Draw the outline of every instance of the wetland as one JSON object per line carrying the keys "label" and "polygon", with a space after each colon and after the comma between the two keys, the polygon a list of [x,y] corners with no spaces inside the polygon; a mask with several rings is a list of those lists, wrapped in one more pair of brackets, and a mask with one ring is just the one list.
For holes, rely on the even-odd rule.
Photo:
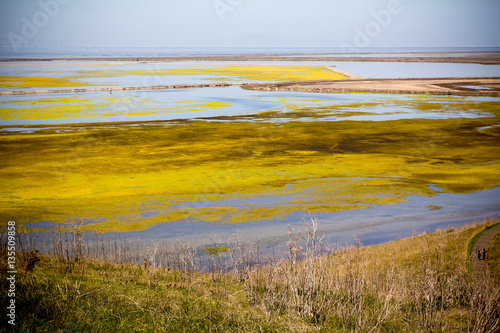
{"label": "wetland", "polygon": [[[296,225],[309,216],[318,217],[325,232],[338,234],[349,231],[349,237],[360,232],[367,235],[390,229],[386,238],[377,235],[372,241],[386,241],[398,237],[410,227],[418,229],[499,213],[498,189],[500,185],[499,98],[484,96],[453,96],[359,93],[327,93],[292,91],[255,91],[230,86],[215,88],[102,92],[74,92],[3,96],[0,106],[0,166],[2,189],[0,215],[6,221],[14,219],[34,231],[46,230],[74,219],[83,221],[82,230],[113,233],[121,232],[149,239],[202,237],[204,233],[234,233],[243,229],[249,239],[261,238],[265,241],[286,231],[288,225]],[[122,63],[99,61],[99,66],[82,60],[68,63],[60,61],[43,67],[35,62],[2,64],[0,89],[7,92],[19,89],[27,91],[43,88],[127,87],[131,85],[212,83],[261,83],[330,80],[350,82],[346,76],[326,68],[318,62],[301,64],[211,63]]]}

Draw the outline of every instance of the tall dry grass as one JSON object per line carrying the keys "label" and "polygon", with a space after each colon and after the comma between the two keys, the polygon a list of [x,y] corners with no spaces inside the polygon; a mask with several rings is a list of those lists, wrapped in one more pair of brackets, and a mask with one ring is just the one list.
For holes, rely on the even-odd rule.
{"label": "tall dry grass", "polygon": [[276,319],[283,315],[292,313],[319,327],[327,327],[347,332],[410,331],[432,332],[437,331],[460,331],[464,329],[463,324],[449,318],[464,316],[468,319],[467,330],[473,332],[496,332],[500,323],[498,289],[487,279],[478,284],[473,282],[465,266],[466,254],[464,233],[459,230],[449,229],[430,235],[425,235],[376,247],[362,247],[359,240],[353,245],[337,249],[330,255],[317,257],[318,249],[322,245],[322,239],[317,237],[317,222],[313,220],[306,225],[304,234],[290,233],[288,256],[272,266],[262,267],[251,272],[247,284],[248,296],[255,306],[261,307]]}
{"label": "tall dry grass", "polygon": [[[115,271],[105,276],[109,279],[119,278],[120,283],[142,280],[151,291],[181,285],[189,296],[194,290],[225,304],[234,304],[236,298],[240,301],[238,308],[250,308],[262,313],[268,327],[288,327],[290,331],[377,332],[497,332],[500,327],[500,292],[490,279],[473,280],[466,266],[468,240],[491,220],[455,229],[451,228],[373,247],[365,247],[357,237],[353,245],[330,247],[318,233],[318,221],[312,218],[301,231],[289,230],[286,252],[279,256],[275,252],[265,257],[258,242],[244,242],[236,236],[222,243],[213,241],[205,246],[185,242],[157,243],[147,249],[136,240],[130,240],[120,236],[110,238],[98,233],[81,233],[78,220],[54,231],[49,244],[38,244],[30,234],[20,234],[21,254],[27,266],[30,254],[37,246],[57,260],[57,272],[65,277],[57,287],[63,299],[78,299],[84,292],[82,284],[88,274],[86,268],[98,263],[105,264]],[[0,236],[0,250],[4,251],[5,236]],[[74,276],[69,284],[65,276]],[[151,305],[159,301],[150,298]]]}

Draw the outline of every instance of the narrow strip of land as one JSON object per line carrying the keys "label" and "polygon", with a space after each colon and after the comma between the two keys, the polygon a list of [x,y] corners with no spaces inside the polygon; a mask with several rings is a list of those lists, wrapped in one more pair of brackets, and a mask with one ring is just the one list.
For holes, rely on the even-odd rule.
{"label": "narrow strip of land", "polygon": [[[409,79],[360,79],[351,74],[347,80],[313,81],[294,81],[274,83],[220,83],[198,84],[189,84],[125,87],[80,88],[70,89],[21,90],[13,91],[1,91],[0,95],[19,95],[61,93],[77,93],[107,91],[144,90],[179,89],[240,86],[244,89],[264,91],[297,91],[321,93],[348,93],[352,92],[371,93],[429,94],[438,95],[490,96],[500,97],[500,77],[490,78],[431,78]],[[344,75],[349,73],[331,69]]]}
{"label": "narrow strip of land", "polygon": [[172,85],[164,86],[166,85],[149,86],[119,87],[88,88],[62,89],[29,90],[4,91],[0,91],[0,95],[21,95],[38,94],[61,93],[74,93],[95,92],[99,92],[103,91],[106,92],[132,90],[151,90],[174,89],[181,89],[204,88],[224,87],[233,86],[239,85],[240,84],[224,83],[210,83],[208,84],[184,84]]}
{"label": "narrow strip of land", "polygon": [[324,68],[333,72],[343,75],[349,80],[361,80],[366,79],[366,78],[352,73],[340,70],[336,68],[333,67],[335,66],[324,66]]}
{"label": "narrow strip of land", "polygon": [[386,79],[356,79],[329,81],[300,81],[273,83],[253,84],[248,84],[241,86],[245,89],[267,91],[281,90],[323,93],[343,93],[354,92],[377,93],[431,94],[440,95],[460,95],[483,96],[500,96],[500,77],[478,77],[476,78],[450,78]]}

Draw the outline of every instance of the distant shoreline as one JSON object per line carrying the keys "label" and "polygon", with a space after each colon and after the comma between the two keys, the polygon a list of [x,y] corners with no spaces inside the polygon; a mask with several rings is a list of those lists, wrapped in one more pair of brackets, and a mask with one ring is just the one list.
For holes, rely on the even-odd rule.
{"label": "distant shoreline", "polygon": [[[420,54],[452,54],[453,52],[422,52],[418,53],[404,52],[413,56],[375,56],[361,56],[363,53],[352,54],[352,56],[311,55],[303,54],[282,54],[252,55],[207,55],[185,56],[158,56],[136,57],[129,56],[111,57],[72,57],[50,58],[12,58],[0,59],[0,62],[40,62],[63,61],[123,61],[146,62],[156,62],[207,61],[295,61],[299,62],[303,61],[342,62],[388,62],[411,63],[460,63],[490,65],[500,65],[500,52],[494,51],[489,52],[476,52],[484,55],[462,56],[416,56]],[[459,54],[464,52],[455,52]]]}

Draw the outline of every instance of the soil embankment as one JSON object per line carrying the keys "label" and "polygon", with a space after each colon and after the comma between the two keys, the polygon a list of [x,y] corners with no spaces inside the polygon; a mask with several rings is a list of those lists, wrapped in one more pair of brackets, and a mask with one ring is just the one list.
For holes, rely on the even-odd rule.
{"label": "soil embankment", "polygon": [[174,89],[182,89],[203,88],[224,87],[233,86],[239,84],[223,83],[211,83],[209,84],[184,84],[164,86],[165,85],[149,86],[123,87],[101,88],[87,88],[65,89],[28,90],[6,91],[0,91],[0,95],[20,95],[37,94],[60,93],[77,92],[75,93],[92,92],[107,91],[111,92],[114,91],[137,90],[151,90]]}
{"label": "soil embankment", "polygon": [[248,84],[242,85],[243,89],[266,91],[275,91],[279,90],[324,93],[344,93],[353,92],[376,93],[394,93],[417,94],[456,95],[487,96],[492,96],[496,97],[500,96],[500,78],[478,77],[480,78],[430,78],[408,79],[355,79],[332,81],[300,81],[275,83],[255,84]]}

